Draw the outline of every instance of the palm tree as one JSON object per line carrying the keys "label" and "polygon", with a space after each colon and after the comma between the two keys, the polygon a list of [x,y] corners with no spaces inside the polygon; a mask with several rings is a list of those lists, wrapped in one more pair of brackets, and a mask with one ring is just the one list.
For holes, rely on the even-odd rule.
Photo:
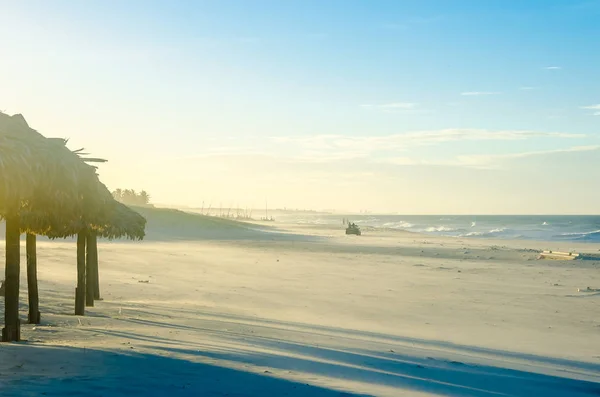
{"label": "palm tree", "polygon": [[150,195],[144,190],[142,190],[139,194],[140,204],[144,205],[148,205],[150,201]]}
{"label": "palm tree", "polygon": [[112,192],[113,197],[117,200],[120,201],[121,201],[123,197],[123,193],[122,189],[119,188]]}

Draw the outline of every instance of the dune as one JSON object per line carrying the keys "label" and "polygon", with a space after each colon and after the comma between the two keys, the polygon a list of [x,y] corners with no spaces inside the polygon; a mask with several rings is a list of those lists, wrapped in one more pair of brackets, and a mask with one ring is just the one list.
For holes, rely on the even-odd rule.
{"label": "dune", "polygon": [[147,230],[147,240],[194,240],[198,239],[227,240],[258,237],[259,233],[256,232],[264,227],[259,225],[255,225],[222,218],[191,213],[175,209],[144,207],[131,207],[148,219]]}
{"label": "dune", "polygon": [[[101,300],[82,317],[72,316],[75,281],[75,249],[72,241],[40,241],[38,251],[42,325],[23,327],[24,343],[0,345],[0,392],[2,396],[134,396],[485,396],[596,396],[600,394],[600,322],[597,313],[599,294],[584,289],[600,287],[597,260],[541,261],[535,258],[542,249],[559,250],[558,243],[478,240],[423,236],[414,233],[370,230],[362,236],[345,236],[342,229],[250,224],[163,209],[138,209],[148,218],[148,239],[142,243],[100,242]],[[575,247],[581,252],[598,253],[599,245],[585,244]],[[21,297],[22,318],[26,319],[27,299],[25,290]]]}

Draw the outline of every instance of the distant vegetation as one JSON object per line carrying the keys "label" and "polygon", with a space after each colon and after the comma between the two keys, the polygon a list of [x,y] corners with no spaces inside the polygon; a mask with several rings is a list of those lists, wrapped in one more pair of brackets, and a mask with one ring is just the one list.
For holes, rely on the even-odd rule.
{"label": "distant vegetation", "polygon": [[139,193],[132,189],[120,189],[120,188],[113,191],[112,194],[116,200],[128,205],[141,206],[153,206],[150,203],[150,196],[144,189]]}

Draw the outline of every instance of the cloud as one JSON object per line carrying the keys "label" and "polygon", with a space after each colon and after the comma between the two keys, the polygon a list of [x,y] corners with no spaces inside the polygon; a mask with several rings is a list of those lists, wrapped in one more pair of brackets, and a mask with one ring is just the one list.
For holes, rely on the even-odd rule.
{"label": "cloud", "polygon": [[469,142],[521,141],[539,138],[562,139],[577,139],[586,138],[585,134],[570,134],[559,132],[544,132],[521,130],[507,130],[493,131],[482,129],[445,129],[441,130],[419,131],[387,135],[369,136],[332,135],[288,136],[273,137],[259,141],[221,140],[207,143],[203,149],[182,160],[188,160],[220,157],[242,159],[252,155],[285,163],[341,163],[359,160],[364,164],[377,162],[382,159],[384,163],[403,165],[466,165],[470,162],[473,166],[485,164],[486,157],[468,156],[452,160],[452,152],[445,152],[449,159],[437,162],[427,162],[410,158],[402,155],[418,148],[440,146],[455,142]]}
{"label": "cloud", "polygon": [[569,134],[557,132],[543,132],[516,130],[493,131],[478,129],[446,129],[440,130],[411,132],[380,136],[354,136],[332,135],[318,135],[299,137],[275,137],[271,140],[281,148],[293,148],[294,158],[304,161],[335,161],[340,159],[363,158],[392,152],[394,153],[403,152],[415,147],[431,146],[458,141],[512,141],[539,138],[584,138],[584,134]]}
{"label": "cloud", "polygon": [[582,109],[593,110],[596,112],[592,113],[595,116],[600,116],[600,104],[596,104],[598,105],[594,105],[586,106],[582,107]]}
{"label": "cloud", "polygon": [[600,150],[600,145],[590,145],[588,146],[577,146],[568,148],[542,151],[533,151],[517,153],[486,155],[474,155],[458,156],[457,159],[460,164],[468,166],[488,166],[500,161],[505,160],[524,158],[538,156],[552,155],[556,154],[577,152],[594,151]]}
{"label": "cloud", "polygon": [[497,169],[501,168],[502,164],[513,159],[521,159],[531,157],[537,157],[567,153],[594,151],[600,151],[600,145],[591,145],[589,146],[579,146],[562,149],[549,150],[543,151],[534,151],[505,154],[461,155],[445,160],[421,160],[405,157],[396,157],[378,160],[377,163],[396,165],[410,166],[414,165],[429,166],[447,166],[483,169]]}
{"label": "cloud", "polygon": [[371,104],[366,104],[360,105],[361,107],[366,108],[371,108],[392,109],[401,109],[408,110],[413,109],[419,105],[415,103],[403,102],[393,102],[395,103],[390,103],[377,105]]}
{"label": "cloud", "polygon": [[462,92],[461,95],[464,96],[481,96],[494,95],[498,95],[501,93],[499,92],[492,92],[474,91],[470,91],[468,92]]}
{"label": "cloud", "polygon": [[312,148],[330,149],[336,147],[346,147],[350,146],[363,147],[367,146],[385,149],[391,146],[395,147],[400,146],[405,147],[453,141],[513,140],[521,140],[539,137],[572,138],[585,138],[585,134],[570,134],[558,132],[542,132],[523,130],[509,130],[493,131],[482,129],[445,129],[441,130],[409,132],[382,136],[354,136],[332,135],[316,135],[301,137],[273,137],[273,141],[281,143],[285,142],[308,146]]}
{"label": "cloud", "polygon": [[397,165],[418,165],[423,163],[412,158],[406,157],[392,157],[394,158],[390,158],[377,161],[379,163],[383,163]]}
{"label": "cloud", "polygon": [[176,156],[169,159],[171,160],[184,160],[184,161],[216,157],[233,157],[238,158],[250,156],[275,157],[271,152],[251,147],[245,147],[232,145],[228,146],[211,147],[203,149],[202,151],[196,154],[183,156]]}
{"label": "cloud", "polygon": [[403,109],[412,109],[414,108],[418,105],[414,103],[398,102],[400,103],[392,103],[381,105],[380,107],[384,108]]}
{"label": "cloud", "polygon": [[547,66],[549,67],[545,67],[544,69],[549,70],[560,70],[563,68],[559,66]]}
{"label": "cloud", "polygon": [[377,104],[363,104],[359,106],[365,109],[373,109],[383,113],[395,113],[412,114],[425,113],[428,111],[424,109],[419,109],[417,103],[407,102],[391,102],[393,103]]}

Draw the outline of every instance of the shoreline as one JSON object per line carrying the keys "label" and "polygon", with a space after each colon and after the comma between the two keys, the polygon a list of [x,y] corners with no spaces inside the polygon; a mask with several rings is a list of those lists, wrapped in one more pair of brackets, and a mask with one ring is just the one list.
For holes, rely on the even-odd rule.
{"label": "shoreline", "polygon": [[364,235],[358,236],[348,236],[344,234],[345,230],[344,226],[337,227],[328,225],[301,225],[290,223],[275,223],[273,232],[279,232],[293,234],[305,233],[310,236],[326,237],[333,238],[336,242],[340,239],[347,239],[342,241],[351,241],[357,243],[365,241],[371,243],[375,240],[378,244],[393,244],[394,242],[406,244],[408,240],[413,239],[412,243],[418,243],[417,240],[424,241],[433,241],[448,244],[454,243],[458,245],[464,244],[485,245],[501,247],[506,246],[521,249],[535,249],[541,252],[545,250],[562,251],[575,251],[590,254],[600,253],[600,242],[596,242],[561,240],[510,239],[509,238],[467,237],[443,236],[407,230],[388,229],[367,227],[361,229]]}

